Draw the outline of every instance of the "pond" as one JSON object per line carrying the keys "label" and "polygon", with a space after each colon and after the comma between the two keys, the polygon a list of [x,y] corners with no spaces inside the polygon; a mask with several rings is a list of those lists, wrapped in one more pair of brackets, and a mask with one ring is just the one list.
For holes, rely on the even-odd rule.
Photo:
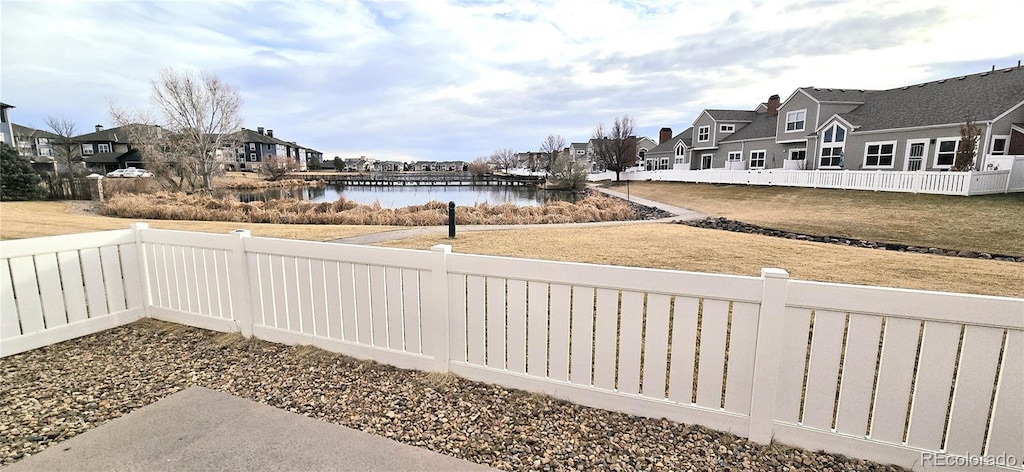
{"label": "pond", "polygon": [[579,197],[571,192],[544,190],[529,186],[481,186],[457,185],[445,186],[441,185],[429,186],[348,186],[336,184],[328,184],[323,186],[307,187],[292,187],[249,190],[227,190],[218,192],[217,196],[228,196],[244,202],[263,201],[274,199],[295,199],[313,202],[333,202],[342,197],[355,202],[369,205],[378,202],[384,208],[398,208],[426,203],[430,201],[454,202],[459,206],[471,206],[484,202],[494,205],[505,203],[511,203],[521,206],[534,206],[541,205],[547,201],[574,201]]}

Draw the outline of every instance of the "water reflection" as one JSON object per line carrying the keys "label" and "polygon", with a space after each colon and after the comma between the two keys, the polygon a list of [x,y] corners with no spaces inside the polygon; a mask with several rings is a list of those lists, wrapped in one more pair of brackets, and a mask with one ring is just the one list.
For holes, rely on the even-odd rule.
{"label": "water reflection", "polygon": [[530,186],[349,186],[336,184],[329,184],[324,186],[275,188],[254,190],[223,190],[216,195],[232,197],[242,202],[265,201],[273,199],[294,199],[313,202],[333,202],[343,195],[346,199],[362,204],[373,204],[378,201],[382,207],[395,208],[423,204],[433,200],[445,202],[453,201],[460,206],[469,206],[485,202],[491,204],[513,203],[520,206],[540,205],[547,201],[574,201],[578,196],[569,192],[543,190]]}

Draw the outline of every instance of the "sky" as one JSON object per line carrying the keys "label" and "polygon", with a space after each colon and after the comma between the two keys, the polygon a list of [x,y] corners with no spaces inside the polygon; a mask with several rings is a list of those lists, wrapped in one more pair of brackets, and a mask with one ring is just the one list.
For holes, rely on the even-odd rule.
{"label": "sky", "polygon": [[243,126],[273,128],[275,136],[332,156],[404,160],[471,160],[504,148],[535,152],[549,133],[563,136],[567,143],[587,141],[597,123],[609,124],[624,113],[636,119],[637,133],[657,139],[659,128],[686,129],[705,108],[753,109],[774,93],[785,99],[798,87],[885,89],[1016,65],[1024,56],[1019,20],[1024,14],[1024,3],[1017,0],[961,0],[877,1],[873,0],[545,1],[276,2],[272,1],[92,1],[2,0],[0,7],[0,100],[17,107],[10,112],[14,123],[44,129],[47,116],[70,117],[84,133],[98,123],[110,128],[109,106],[150,109],[151,82],[162,69],[209,71],[235,87],[243,99]]}

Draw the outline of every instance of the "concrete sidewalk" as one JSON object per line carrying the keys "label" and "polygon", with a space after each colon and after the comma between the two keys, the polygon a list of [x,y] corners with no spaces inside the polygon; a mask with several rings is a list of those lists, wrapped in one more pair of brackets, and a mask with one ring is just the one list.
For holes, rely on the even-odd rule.
{"label": "concrete sidewalk", "polygon": [[[691,210],[637,197],[631,196],[629,200],[638,204],[663,210],[675,216],[653,220],[634,220],[585,223],[528,224],[518,225],[458,225],[457,233],[467,232],[530,229],[573,228],[627,225],[634,224],[662,223],[683,220],[695,220],[708,216]],[[430,234],[447,234],[448,226],[423,226],[404,229],[366,234],[332,240],[327,242],[361,245],[368,245]],[[625,200],[628,196],[624,193],[595,186],[590,186],[591,189]]]}
{"label": "concrete sidewalk", "polygon": [[330,470],[361,471],[494,470],[484,466],[250,401],[222,392],[199,387],[192,387],[49,448],[40,453],[6,467],[3,471],[224,471],[265,470],[269,471]]}

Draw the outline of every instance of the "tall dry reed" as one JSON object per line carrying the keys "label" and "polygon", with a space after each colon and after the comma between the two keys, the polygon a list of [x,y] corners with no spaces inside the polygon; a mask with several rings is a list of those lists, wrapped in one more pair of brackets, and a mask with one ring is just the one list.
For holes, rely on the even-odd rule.
{"label": "tall dry reed", "polygon": [[[208,195],[160,192],[147,195],[120,194],[112,196],[101,206],[101,214],[125,218],[214,221],[261,223],[424,226],[442,225],[447,223],[447,204],[437,201],[395,209],[382,208],[379,203],[363,205],[342,198],[334,202],[313,203],[294,200],[275,200],[246,203],[226,198],[215,198]],[[637,215],[625,202],[597,194],[593,194],[575,203],[563,202],[550,202],[540,206],[517,206],[513,204],[490,205],[486,203],[456,208],[457,224],[514,224],[569,223],[631,220]]]}

